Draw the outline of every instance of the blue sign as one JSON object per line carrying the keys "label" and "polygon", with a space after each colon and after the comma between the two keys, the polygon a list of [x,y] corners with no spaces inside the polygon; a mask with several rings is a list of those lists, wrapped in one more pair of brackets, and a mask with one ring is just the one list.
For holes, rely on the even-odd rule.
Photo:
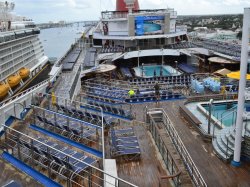
{"label": "blue sign", "polygon": [[136,22],[138,20],[150,21],[157,20],[164,20],[164,16],[139,16],[135,17]]}

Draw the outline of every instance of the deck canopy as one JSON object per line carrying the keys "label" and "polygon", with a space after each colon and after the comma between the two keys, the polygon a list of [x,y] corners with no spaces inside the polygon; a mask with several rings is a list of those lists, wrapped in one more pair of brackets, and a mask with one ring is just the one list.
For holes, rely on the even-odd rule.
{"label": "deck canopy", "polygon": [[212,57],[208,59],[209,61],[213,63],[226,64],[236,64],[240,62],[236,61],[235,61],[223,58],[219,57]]}
{"label": "deck canopy", "polygon": [[180,51],[175,49],[152,49],[150,50],[143,50],[128,52],[124,54],[124,59],[127,59],[139,57],[154,56],[180,56]]}

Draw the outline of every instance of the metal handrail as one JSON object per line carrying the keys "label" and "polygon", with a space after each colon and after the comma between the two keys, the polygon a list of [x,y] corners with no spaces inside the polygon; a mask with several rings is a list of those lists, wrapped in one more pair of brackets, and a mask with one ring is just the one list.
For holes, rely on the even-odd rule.
{"label": "metal handrail", "polygon": [[49,80],[51,79],[47,79],[39,83],[34,86],[29,88],[30,89],[25,90],[22,92],[20,92],[20,93],[5,100],[0,103],[0,107],[2,107],[7,104],[16,99],[33,91],[38,88],[44,86],[51,81]]}
{"label": "metal handrail", "polygon": [[115,186],[119,187],[118,186],[119,181],[124,182],[122,183],[129,185],[127,186],[137,187],[137,186],[118,177],[116,177],[92,165],[85,162],[84,161],[77,158],[73,157],[70,155],[66,153],[65,153],[62,151],[48,145],[43,142],[40,141],[36,139],[21,132],[14,129],[3,124],[0,125],[1,126],[2,126],[6,129],[8,129],[17,133],[18,134],[19,134],[31,140],[39,143],[47,147],[52,150],[54,150],[62,154],[68,156],[66,157],[72,158],[78,162],[83,163],[92,168],[102,173],[103,173],[103,174],[115,179],[116,181],[115,185],[113,186]]}
{"label": "metal handrail", "polygon": [[231,110],[236,108],[237,106],[237,105],[221,113],[221,118],[224,114],[225,113]]}
{"label": "metal handrail", "polygon": [[[57,98],[63,99],[65,101],[69,101],[70,103],[74,102],[79,104],[80,105],[85,106],[89,106],[94,108],[98,108],[100,110],[101,114],[101,121],[102,127],[101,125],[102,131],[102,143],[103,159],[103,166],[104,168],[105,153],[105,149],[104,145],[105,147],[104,142],[105,142],[104,139],[104,119],[103,108],[101,107],[96,106],[85,103],[80,102],[78,101],[70,100],[66,98],[58,96],[54,96]],[[51,97],[52,97],[52,95],[47,93],[44,94]]]}
{"label": "metal handrail", "polygon": [[205,181],[199,171],[193,160],[182,141],[178,133],[174,127],[168,116],[165,111],[161,108],[156,108],[158,109],[149,109],[149,111],[158,111],[162,112],[163,116],[163,122],[165,125],[167,131],[168,131],[171,138],[177,150],[185,163],[185,165],[193,181],[196,186],[202,186],[207,187],[207,185]]}
{"label": "metal handrail", "polygon": [[[172,167],[172,172],[174,171],[173,167],[177,168],[176,169],[175,173],[172,173],[171,172],[167,164],[166,165],[167,168],[171,174],[172,175],[168,175],[160,176],[160,179],[168,179],[172,178],[175,183],[174,178],[178,177],[177,178],[176,186],[179,186],[179,177],[182,172],[177,163],[175,159],[173,158],[175,158],[171,152],[172,151],[169,151],[163,140],[163,138],[160,134],[155,121],[151,114],[149,112],[149,118],[151,123],[150,124],[150,128],[149,128],[154,139],[159,150],[162,148],[158,146],[160,144],[159,141],[160,140],[162,143],[163,148],[167,150],[167,155],[171,155],[169,156],[167,156],[168,162],[170,158],[172,164],[171,169]],[[159,135],[159,139],[158,139],[154,136],[157,135]],[[164,158],[164,155],[161,156]],[[155,131],[155,134],[154,133]]]}

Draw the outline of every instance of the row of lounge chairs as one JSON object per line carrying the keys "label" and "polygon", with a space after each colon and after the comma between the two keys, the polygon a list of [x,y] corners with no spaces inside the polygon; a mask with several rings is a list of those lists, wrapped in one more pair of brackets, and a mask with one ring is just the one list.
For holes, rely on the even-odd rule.
{"label": "row of lounge chairs", "polygon": [[67,120],[66,119],[62,120],[62,119],[55,122],[53,122],[45,118],[38,115],[37,114],[37,119],[42,123],[43,123],[45,128],[51,129],[57,133],[79,142],[81,142],[85,140],[90,138],[93,134],[94,136],[96,132],[97,131],[92,128],[91,130],[89,127],[84,127],[83,125],[79,126],[78,124],[74,123],[67,124]]}
{"label": "row of lounge chairs", "polygon": [[[75,117],[81,120],[87,121],[87,122],[101,126],[102,124],[102,117],[99,115],[91,113],[86,111],[78,110],[74,108],[64,107],[66,106],[55,104],[56,107],[58,111],[62,111],[62,112],[67,114],[73,117]],[[114,124],[114,119],[110,117],[106,116],[104,116],[103,121],[105,126],[109,126]]]}
{"label": "row of lounge chairs", "polygon": [[21,150],[23,156],[29,160],[32,157],[38,164],[46,169],[50,168],[50,171],[55,171],[55,172],[68,177],[73,178],[73,175],[85,170],[89,167],[87,164],[92,165],[97,161],[81,152],[78,152],[69,148],[69,147],[61,145],[47,139],[39,137],[32,141],[26,141],[22,139],[17,137],[12,137],[16,143],[15,150]]}
{"label": "row of lounge chairs", "polygon": [[133,118],[131,112],[127,110],[122,109],[118,107],[112,106],[108,104],[106,104],[96,101],[91,100],[87,102],[89,103],[87,104],[93,105],[99,107],[101,107],[105,113],[113,114],[118,115],[122,117],[129,118],[127,119],[131,119]]}
{"label": "row of lounge chairs", "polygon": [[106,104],[110,104],[114,105],[121,104],[121,102],[119,102],[116,100],[111,99],[109,98],[101,97],[94,95],[87,95],[87,99],[89,100],[93,100]]}
{"label": "row of lounge chairs", "polygon": [[237,44],[231,44],[223,42],[218,41],[216,40],[206,39],[202,38],[204,39],[199,39],[196,41],[194,41],[194,44],[200,46],[204,47],[205,48],[213,50],[217,52],[218,52],[232,56],[240,57],[241,50],[241,46]]}
{"label": "row of lounge chairs", "polygon": [[159,82],[159,81],[171,83],[172,82],[176,82],[176,80],[182,82],[184,84],[189,84],[191,82],[191,78],[190,75],[178,75],[180,76],[175,76],[159,77],[143,78],[139,78],[129,79],[130,83],[135,84],[144,83],[142,84],[150,83],[155,84],[155,82]]}
{"label": "row of lounge chairs", "polygon": [[133,77],[128,67],[120,67],[120,70],[122,74],[125,78],[132,78]]}
{"label": "row of lounge chairs", "polygon": [[110,98],[110,99],[123,100],[127,95],[127,91],[125,90],[123,91],[109,90],[97,88],[94,88],[94,87],[87,91],[88,96],[89,95],[97,95],[95,96]]}
{"label": "row of lounge chairs", "polygon": [[119,46],[113,46],[115,47],[108,46],[110,47],[103,47],[100,51],[100,53],[110,53],[119,52],[123,52],[124,50],[124,48]]}
{"label": "row of lounge chairs", "polygon": [[[150,93],[152,94],[148,94],[142,95],[143,94],[136,95],[133,97],[125,99],[125,102],[130,103],[135,103],[146,102],[157,101],[157,99],[154,93]],[[164,92],[160,92],[159,102],[160,101],[161,101],[173,99],[179,99],[183,98],[181,94],[177,93],[168,92],[166,91],[162,91]]]}
{"label": "row of lounge chairs", "polygon": [[133,128],[128,128],[124,129],[116,129],[118,130],[112,129],[110,130],[111,144],[111,156],[115,158],[116,157],[121,157],[127,160],[135,160],[139,158],[141,153],[139,145],[138,140],[134,133]]}
{"label": "row of lounge chairs", "polygon": [[189,74],[193,74],[197,72],[197,68],[188,64],[183,63],[179,63],[181,64],[178,64],[178,68],[180,69],[184,72]]}
{"label": "row of lounge chairs", "polygon": [[167,45],[166,48],[173,49],[179,49],[188,48],[192,48],[196,46],[189,42],[179,42],[179,43]]}

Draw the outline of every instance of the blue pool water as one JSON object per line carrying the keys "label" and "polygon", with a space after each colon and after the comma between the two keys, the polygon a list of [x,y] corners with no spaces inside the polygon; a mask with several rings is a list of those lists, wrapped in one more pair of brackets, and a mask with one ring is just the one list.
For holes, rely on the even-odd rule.
{"label": "blue pool water", "polygon": [[170,76],[174,75],[178,75],[182,74],[175,69],[170,66],[154,65],[150,65],[152,66],[141,66],[134,68],[136,76],[143,77],[147,77],[161,76],[160,73],[162,69],[162,76]]}
{"label": "blue pool water", "polygon": [[[220,120],[225,126],[231,126],[236,123],[237,106],[237,102],[224,102],[222,103],[214,103],[212,107],[212,115],[216,118]],[[208,112],[209,110],[209,105],[207,104],[202,104],[202,108],[203,106]],[[245,103],[245,108],[246,108],[248,112],[250,108],[250,103]]]}
{"label": "blue pool water", "polygon": [[[213,104],[212,109],[212,115],[220,121],[226,126],[231,126],[236,123],[235,122],[236,118],[237,104],[236,102],[231,102],[227,103],[219,103]],[[203,107],[208,111],[209,111],[209,107],[208,104],[202,104]]]}

